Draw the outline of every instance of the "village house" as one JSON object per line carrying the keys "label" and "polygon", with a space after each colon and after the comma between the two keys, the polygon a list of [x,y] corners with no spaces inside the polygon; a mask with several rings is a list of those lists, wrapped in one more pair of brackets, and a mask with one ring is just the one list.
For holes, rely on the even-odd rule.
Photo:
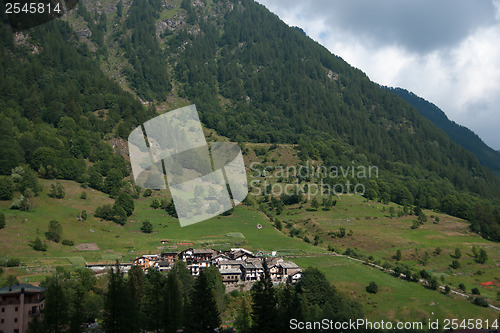
{"label": "village house", "polygon": [[217,266],[220,269],[233,269],[240,268],[242,261],[232,260],[223,260],[219,262]]}
{"label": "village house", "polygon": [[229,269],[219,269],[220,275],[221,273],[223,283],[227,285],[231,285],[238,284],[239,281],[240,283],[240,280],[242,273],[240,269],[238,268],[233,268]]}
{"label": "village house", "polygon": [[162,260],[164,261],[156,261],[154,264],[155,271],[156,270],[160,272],[168,271],[172,269],[174,264],[174,261]]}
{"label": "village house", "polygon": [[154,266],[155,262],[159,260],[159,256],[158,254],[155,254],[151,255],[143,255],[133,260],[132,265],[141,267],[145,271]]}
{"label": "village house", "polygon": [[160,254],[159,259],[159,260],[163,261],[174,262],[177,260],[178,256],[178,252],[176,251],[172,251],[170,252],[164,252]]}
{"label": "village house", "polygon": [[260,258],[248,258],[246,262],[252,263],[256,268],[257,281],[258,280],[259,280],[261,275],[265,274],[264,273],[263,265],[262,263],[262,259]]}
{"label": "village house", "polygon": [[214,256],[218,255],[218,251],[211,249],[197,249],[189,248],[180,252],[179,255],[180,259],[184,261],[189,264],[199,261],[204,260],[211,260]]}
{"label": "village house", "polygon": [[217,266],[218,266],[221,261],[226,261],[232,259],[227,255],[222,253],[215,256],[211,259],[212,265]]}
{"label": "village house", "polygon": [[[274,283],[296,283],[301,277],[301,271],[300,267],[291,261],[285,261],[280,257],[276,257],[275,251],[271,257],[265,257],[262,252],[258,257],[252,252],[242,248],[234,248],[225,253],[220,253],[213,249],[199,249],[189,248],[177,253],[176,251],[164,252],[160,254],[147,255],[143,255],[133,260],[132,264],[120,264],[120,271],[128,272],[132,265],[140,267],[147,272],[151,267],[158,271],[163,272],[171,270],[178,258],[187,263],[187,267],[193,276],[199,276],[200,271],[213,265],[218,268],[223,280],[226,285],[233,285],[242,282],[249,282],[258,281],[264,273],[263,264],[263,258],[265,258],[272,279]],[[87,267],[97,272],[107,270],[114,267],[114,263],[105,263],[87,264]]]}
{"label": "village house", "polygon": [[245,261],[250,258],[256,258],[256,257],[252,252],[242,248],[232,248],[229,254],[230,258],[233,260],[238,260]]}
{"label": "village house", "polygon": [[45,304],[45,296],[44,296],[46,289],[28,284],[22,283],[0,288],[0,332],[6,332],[22,333],[26,331],[29,323],[35,316],[39,315]]}
{"label": "village house", "polygon": [[257,273],[258,270],[256,266],[251,262],[242,262],[241,264],[242,276],[244,281],[257,281],[260,277]]}
{"label": "village house", "polygon": [[190,269],[191,275],[195,276],[199,276],[200,270],[207,268],[211,266],[211,262],[207,260],[199,260],[187,266],[188,269]]}
{"label": "village house", "polygon": [[301,278],[302,277],[302,273],[303,272],[299,271],[292,275],[288,275],[288,279],[287,282],[292,284],[296,284]]}
{"label": "village house", "polygon": [[284,261],[278,264],[280,269],[280,274],[282,278],[295,275],[297,273],[301,272],[301,271],[300,267],[293,262],[291,261]]}
{"label": "village house", "polygon": [[280,258],[273,258],[267,262],[268,267],[271,279],[274,280],[281,280],[280,268],[278,264],[280,263],[278,262],[283,260]]}

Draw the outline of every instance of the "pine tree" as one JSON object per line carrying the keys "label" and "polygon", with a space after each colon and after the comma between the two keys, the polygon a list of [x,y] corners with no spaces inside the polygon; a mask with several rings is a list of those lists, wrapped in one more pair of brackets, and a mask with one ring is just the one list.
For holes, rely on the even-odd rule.
{"label": "pine tree", "polygon": [[43,311],[44,319],[43,323],[48,332],[60,332],[64,331],[64,327],[68,322],[68,302],[61,283],[57,277],[53,277],[48,280],[47,287],[44,311]]}
{"label": "pine tree", "polygon": [[235,326],[238,330],[238,332],[244,333],[248,333],[250,332],[251,324],[251,318],[248,307],[247,302],[244,297],[242,297],[241,302],[240,308],[237,314],[237,316],[235,322]]}
{"label": "pine tree", "polygon": [[312,208],[316,210],[318,209],[320,205],[319,204],[318,200],[317,200],[315,196],[312,200],[311,205]]}
{"label": "pine tree", "polygon": [[402,255],[401,250],[398,249],[395,256],[394,255],[394,259],[397,259],[395,260],[400,261],[402,257]]}
{"label": "pine tree", "polygon": [[117,264],[109,274],[108,290],[105,294],[104,305],[104,318],[103,325],[106,332],[114,333],[129,332],[136,332],[137,330],[134,315],[134,310],[131,305],[133,301],[122,274],[119,269],[118,261]]}
{"label": "pine tree", "polygon": [[167,277],[166,284],[164,288],[163,326],[166,333],[172,333],[176,332],[183,326],[184,310],[185,306],[182,295],[182,292],[180,288],[180,282],[178,277],[174,271],[170,271]]}
{"label": "pine tree", "polygon": [[145,292],[145,275],[143,270],[138,266],[132,266],[128,273],[127,285],[127,289],[129,290],[131,302],[130,306],[132,307],[132,315],[135,319],[134,321],[137,325],[137,327],[142,327],[143,323],[143,317],[140,311],[141,306],[142,302]]}
{"label": "pine tree", "polygon": [[202,270],[196,280],[190,303],[189,310],[190,320],[186,327],[188,332],[212,332],[221,325],[220,315],[214,295],[213,290],[210,288],[208,279],[203,270]]}
{"label": "pine tree", "polygon": [[122,192],[115,201],[114,206],[114,207],[118,207],[119,206],[123,208],[128,216],[131,216],[135,208],[134,202],[133,199],[130,194],[126,193],[127,192]]}
{"label": "pine tree", "polygon": [[479,252],[478,259],[477,259],[479,263],[484,264],[488,260],[488,256],[486,250],[482,249],[480,249]]}
{"label": "pine tree", "polygon": [[252,286],[252,297],[253,301],[252,312],[252,331],[261,333],[272,332],[276,332],[276,321],[277,315],[276,306],[277,304],[272,282],[266,260],[264,258],[263,265],[264,273],[260,280]]}
{"label": "pine tree", "polygon": [[145,315],[145,328],[149,331],[159,331],[162,326],[162,317],[161,319],[163,308],[163,290],[165,282],[164,276],[158,271],[150,269],[146,277],[145,293],[142,302],[142,308]]}

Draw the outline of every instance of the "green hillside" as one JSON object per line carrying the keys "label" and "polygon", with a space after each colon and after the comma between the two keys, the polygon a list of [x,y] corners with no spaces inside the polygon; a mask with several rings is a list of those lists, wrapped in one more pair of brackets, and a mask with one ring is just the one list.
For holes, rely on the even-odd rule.
{"label": "green hillside", "polygon": [[[236,142],[294,143],[301,145],[300,159],[321,159],[326,167],[351,164],[380,167],[382,177],[371,184],[380,201],[384,196],[400,204],[405,204],[395,192],[411,191],[411,197],[405,198],[406,203],[430,209],[438,208],[447,213],[471,221],[475,231],[499,241],[500,233],[498,208],[500,181],[491,171],[481,165],[473,154],[454,142],[408,103],[371,82],[365,75],[297,30],[287,26],[262,6],[252,1],[209,1],[197,3],[174,1],[164,8],[159,1],[152,1],[124,5],[121,16],[114,11],[115,1],[88,5],[88,10],[81,7],[66,18],[72,26],[93,31],[100,25],[104,39],[101,44],[85,38],[84,42],[92,47],[102,69],[127,89],[143,99],[154,103],[160,111],[170,110],[182,103],[196,103],[203,124]],[[146,75],[150,67],[144,65],[150,57],[166,59],[170,85],[165,85],[165,78]],[[169,93],[158,92],[169,87]],[[145,49],[155,49],[150,55]]]}
{"label": "green hillside", "polygon": [[[93,207],[114,201],[104,193],[84,188],[72,181],[60,181],[67,193],[63,199],[50,198],[47,194],[53,181],[41,181],[45,191],[33,201],[33,211],[23,212],[8,209],[9,201],[0,202],[0,211],[6,215],[6,227],[0,231],[0,259],[19,258],[22,264],[18,267],[5,268],[0,279],[13,274],[30,282],[40,281],[54,270],[56,266],[81,267],[87,262],[129,261],[141,254],[156,253],[166,249],[183,249],[188,245],[177,245],[177,242],[194,242],[193,246],[224,249],[240,246],[256,251],[275,251],[290,258],[302,267],[317,267],[324,271],[328,279],[347,294],[362,303],[364,312],[371,320],[403,318],[420,321],[429,318],[462,318],[467,315],[477,318],[496,318],[497,312],[475,306],[463,297],[446,295],[394,277],[377,269],[367,267],[360,262],[334,256],[327,249],[333,246],[339,254],[351,247],[361,258],[371,256],[371,262],[397,264],[392,257],[398,248],[404,253],[400,263],[408,266],[415,272],[424,269],[430,272],[457,290],[460,283],[465,283],[468,293],[473,288],[479,288],[482,294],[493,304],[500,305],[495,290],[479,287],[480,282],[499,279],[497,266],[500,262],[500,250],[494,243],[487,241],[468,231],[466,223],[455,218],[440,214],[441,219],[438,225],[429,222],[417,230],[411,230],[409,220],[413,217],[391,218],[380,208],[393,206],[368,202],[357,196],[344,195],[331,211],[314,211],[306,209],[310,201],[301,210],[294,206],[287,207],[279,218],[283,224],[290,223],[295,228],[301,229],[306,219],[310,225],[298,236],[290,237],[288,227],[284,226],[281,233],[255,205],[237,207],[231,216],[220,216],[204,222],[181,228],[177,220],[169,216],[164,210],[150,208],[151,201],[169,195],[156,190],[152,197],[135,199],[136,210],[124,226],[92,216]],[[62,226],[62,239],[74,240],[74,247],[47,241],[44,234],[48,229],[49,221],[56,219]],[[486,264],[477,264],[471,256],[470,250],[472,245],[487,249],[489,259]],[[456,246],[463,250],[462,267],[453,271],[449,266]],[[353,230],[353,235],[345,238],[332,238],[327,232],[337,230],[340,225]],[[28,243],[39,236],[48,247],[46,252],[34,251]],[[370,281],[376,281],[382,291],[375,295],[367,294],[364,289]],[[153,225],[153,233],[147,235],[139,230],[143,220],[149,220]],[[76,217],[83,208],[89,213],[87,221],[77,221]],[[312,239],[318,233],[321,240],[317,246],[304,240],[308,236]],[[425,252],[431,253],[431,257],[425,265],[420,262]],[[433,252],[439,246],[443,250],[438,256]],[[86,199],[79,198],[83,190],[88,194]],[[421,254],[419,258],[413,255],[416,248]],[[257,229],[256,224],[261,224],[263,228]],[[346,223],[346,216],[352,220]],[[161,245],[166,238],[169,242]]]}
{"label": "green hillside", "polygon": [[[254,251],[275,251],[303,266],[318,267],[352,304],[351,311],[359,301],[368,319],[421,320],[432,318],[497,318],[498,310],[473,304],[475,287],[492,306],[500,306],[499,292],[493,287],[481,287],[480,282],[500,281],[500,180],[471,153],[451,139],[404,100],[372,83],[365,75],[253,1],[207,0],[201,1],[107,0],[96,2],[82,2],[66,16],[14,35],[6,23],[0,26],[0,212],[5,216],[5,226],[0,222],[0,280],[4,285],[14,277],[31,282],[62,280],[71,291],[69,273],[57,269],[58,265],[73,269],[90,262],[130,261],[137,255],[187,247],[176,243],[221,249],[241,246]],[[131,130],[161,113],[195,103],[208,141],[237,141],[244,155],[251,192],[245,202],[228,215],[180,228],[168,191],[155,191],[149,196],[133,183],[126,140]],[[303,299],[299,307],[311,316],[334,311]],[[310,170],[313,174],[275,174],[288,168]],[[108,281],[105,277],[92,292],[101,296]],[[377,294],[367,293],[366,286],[373,281],[380,287]],[[145,220],[152,224],[152,233],[140,232]],[[324,188],[342,188],[334,193],[320,193]],[[425,277],[430,283],[426,288],[417,281]],[[449,294],[439,290],[438,285],[451,287]],[[463,288],[470,299],[456,295]],[[247,296],[231,296],[236,303]],[[281,193],[282,188],[292,189],[292,193]],[[313,172],[328,169],[327,175]]]}

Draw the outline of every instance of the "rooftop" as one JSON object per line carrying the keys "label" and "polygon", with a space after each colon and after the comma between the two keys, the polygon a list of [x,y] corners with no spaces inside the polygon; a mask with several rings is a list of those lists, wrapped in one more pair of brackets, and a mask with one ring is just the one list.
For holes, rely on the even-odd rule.
{"label": "rooftop", "polygon": [[221,269],[220,272],[221,275],[236,274],[241,274],[241,270],[239,269]]}
{"label": "rooftop", "polygon": [[21,284],[16,284],[0,288],[0,295],[17,294],[24,292],[25,293],[36,293],[45,291],[47,289],[29,284],[23,283],[19,283]]}

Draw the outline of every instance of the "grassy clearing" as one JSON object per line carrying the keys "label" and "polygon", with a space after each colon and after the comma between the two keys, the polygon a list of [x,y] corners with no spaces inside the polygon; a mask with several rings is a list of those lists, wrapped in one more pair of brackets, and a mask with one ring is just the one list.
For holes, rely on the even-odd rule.
{"label": "grassy clearing", "polygon": [[[152,200],[169,197],[168,191],[154,191],[152,197],[135,199],[135,210],[125,226],[94,218],[93,213],[97,206],[107,203],[112,204],[114,200],[99,191],[81,188],[79,184],[69,181],[59,181],[65,188],[66,198],[54,199],[47,196],[52,180],[41,180],[45,192],[33,200],[35,209],[31,212],[8,210],[9,202],[0,202],[0,210],[6,214],[7,226],[0,231],[0,258],[19,257],[25,266],[6,269],[3,275],[13,274],[34,283],[53,272],[56,266],[81,267],[86,262],[109,261],[128,261],[141,254],[156,253],[166,249],[184,249],[177,242],[192,242],[193,246],[226,249],[230,247],[241,246],[257,251],[277,250],[280,255],[294,256],[294,261],[302,267],[312,266],[319,267],[334,284],[361,302],[369,319],[422,320],[429,318],[496,318],[493,310],[480,308],[457,296],[448,296],[424,288],[417,284],[399,280],[387,274],[344,258],[321,255],[329,244],[342,251],[349,247],[376,260],[395,262],[394,255],[398,248],[402,253],[401,262],[416,271],[425,269],[454,288],[463,282],[468,291],[476,286],[495,305],[497,289],[478,287],[481,281],[500,281],[499,271],[500,249],[498,244],[487,241],[469,231],[468,223],[448,216],[427,211],[426,215],[440,216],[439,225],[429,222],[415,230],[409,229],[415,217],[389,218],[387,210],[391,205],[369,202],[358,196],[342,196],[331,211],[310,210],[310,203],[287,207],[278,218],[304,229],[311,239],[316,234],[320,235],[320,246],[314,246],[298,238],[289,238],[286,227],[279,233],[262,213],[245,206],[237,206],[231,216],[219,216],[204,222],[181,228],[177,220],[167,215],[164,210],[150,208]],[[76,246],[66,246],[46,241],[44,234],[51,219],[57,219],[63,227],[63,239],[73,240]],[[481,266],[471,256],[472,245],[488,250],[489,261]],[[29,245],[37,236],[49,244],[48,252],[35,252]],[[461,268],[453,271],[450,266],[455,247],[462,249]],[[340,227],[353,231],[352,237],[332,238],[329,232],[338,231]],[[364,288],[371,281],[376,281],[381,291],[375,295],[367,294]],[[139,229],[145,219],[153,223],[153,234],[143,234]],[[78,251],[77,246],[85,243],[96,244],[96,250]],[[76,217],[84,209],[88,214],[88,221],[78,222]],[[426,251],[430,256],[425,264],[421,263]],[[79,199],[82,191],[87,192],[87,199]],[[439,255],[434,252],[437,247],[442,248]],[[169,240],[165,245],[160,240]],[[263,229],[256,229],[259,223]]]}
{"label": "grassy clearing", "polygon": [[[429,319],[460,318],[458,319],[470,318],[497,319],[498,313],[494,310],[480,307],[475,305],[463,298],[456,296],[445,295],[436,291],[427,289],[418,284],[397,279],[376,269],[345,258],[332,256],[319,256],[317,257],[308,257],[294,258],[293,260],[302,267],[316,267],[322,270],[330,281],[334,281],[335,286],[341,291],[360,301],[367,316],[371,320],[416,321],[425,321]],[[370,281],[376,281],[380,291],[376,294],[368,294],[365,289]]]}
{"label": "grassy clearing", "polygon": [[[300,240],[287,237],[276,230],[263,214],[243,206],[236,207],[232,216],[224,217],[220,216],[204,222],[181,228],[177,220],[167,215],[164,210],[149,208],[153,197],[137,199],[135,203],[136,208],[126,225],[122,227],[112,222],[98,220],[92,215],[96,207],[105,203],[112,204],[113,200],[102,193],[91,189],[83,189],[77,183],[69,181],[58,181],[65,187],[66,197],[62,199],[54,199],[47,196],[48,190],[54,181],[40,180],[44,187],[44,192],[34,200],[35,209],[31,212],[24,212],[8,209],[10,202],[0,202],[0,210],[6,214],[7,224],[5,229],[0,230],[0,257],[20,257],[25,264],[37,266],[75,264],[70,260],[65,258],[79,257],[87,261],[112,260],[129,260],[140,254],[160,252],[165,246],[175,246],[177,242],[193,242],[196,246],[227,247],[241,245],[257,251],[286,250],[293,253],[303,253],[318,252],[322,250]],[[53,219],[59,221],[63,227],[63,239],[73,240],[76,246],[66,246],[61,244],[45,241],[49,246],[47,252],[35,252],[28,243],[38,237],[45,240],[44,234],[48,227],[48,222]],[[83,243],[95,243],[99,249],[94,251],[79,251],[74,247]],[[150,234],[141,233],[139,229],[145,219],[151,221],[154,232]],[[80,222],[75,218],[84,209],[88,214],[88,221]],[[82,191],[87,192],[87,199],[79,199]],[[158,191],[153,195],[158,198],[165,194]],[[165,245],[160,244],[162,239],[168,239],[169,243]],[[256,229],[257,224],[261,224],[263,229]]]}

